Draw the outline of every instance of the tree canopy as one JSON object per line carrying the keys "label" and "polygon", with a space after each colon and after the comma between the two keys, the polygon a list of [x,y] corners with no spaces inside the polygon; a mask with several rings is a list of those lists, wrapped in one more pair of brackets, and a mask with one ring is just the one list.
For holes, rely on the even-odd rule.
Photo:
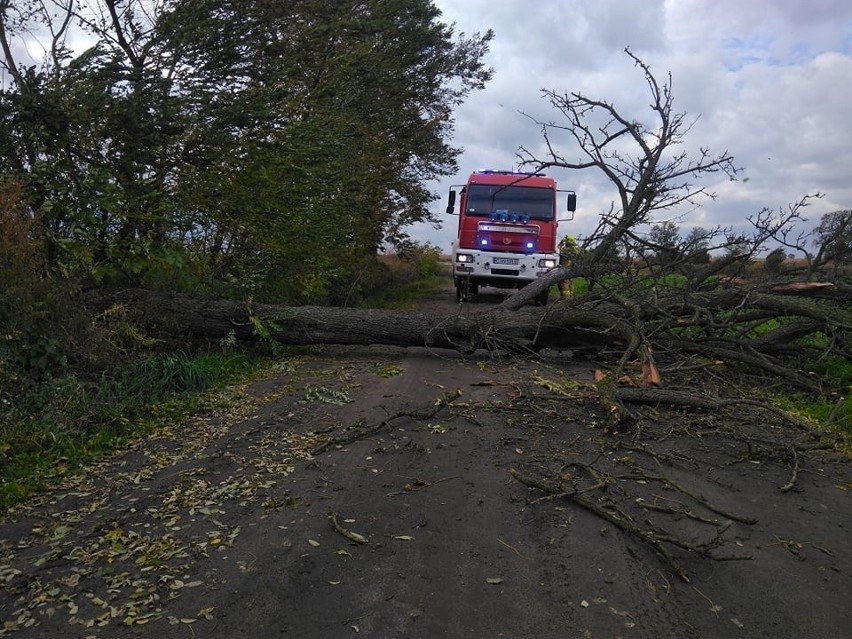
{"label": "tree canopy", "polygon": [[[106,0],[88,4],[0,0],[0,60],[9,80],[0,92],[0,180],[21,183],[28,212],[43,232],[51,267],[103,281],[233,291],[291,302],[334,301],[334,290],[350,285],[373,266],[378,248],[406,239],[405,227],[415,221],[432,221],[426,181],[455,172],[458,150],[450,145],[453,109],[492,77],[482,62],[493,34],[456,34],[430,0],[253,2],[216,0],[166,0],[158,3]],[[45,55],[41,66],[25,66],[14,55],[35,31]],[[85,32],[92,46],[80,53],[66,44],[73,29]]]}

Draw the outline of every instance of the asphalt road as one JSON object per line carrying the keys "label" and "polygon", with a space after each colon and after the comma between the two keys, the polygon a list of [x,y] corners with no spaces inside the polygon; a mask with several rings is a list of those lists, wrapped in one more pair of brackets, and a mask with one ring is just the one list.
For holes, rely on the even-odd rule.
{"label": "asphalt road", "polygon": [[[221,401],[221,410],[146,439],[0,521],[0,637],[300,638],[404,637],[493,638],[852,638],[852,571],[849,463],[830,453],[800,453],[794,490],[779,490],[791,477],[790,459],[774,459],[770,441],[796,436],[768,423],[724,429],[712,416],[660,415],[633,432],[609,433],[587,390],[594,364],[552,352],[533,362],[415,349],[327,347],[315,354],[283,358],[274,372]],[[611,484],[593,493],[596,505],[621,500],[623,512],[653,502],[630,519],[639,526],[652,523],[676,536],[698,540],[708,522],[724,531],[719,548],[730,561],[716,561],[681,548],[673,551],[688,583],[654,547],[589,510],[570,494],[554,495],[513,479],[510,469],[553,482],[575,480],[579,471],[605,468]],[[466,313],[500,299],[486,294],[473,305],[457,306],[450,291],[428,310]],[[666,482],[651,486],[652,472],[668,477],[701,501],[690,501]],[[776,429],[760,440],[758,429]],[[736,512],[756,523],[731,518]]]}

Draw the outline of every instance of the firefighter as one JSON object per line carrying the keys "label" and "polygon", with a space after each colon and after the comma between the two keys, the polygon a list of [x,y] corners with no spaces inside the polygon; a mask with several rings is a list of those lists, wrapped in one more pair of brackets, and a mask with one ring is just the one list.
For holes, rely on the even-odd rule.
{"label": "firefighter", "polygon": [[[578,253],[578,246],[576,238],[571,235],[567,235],[560,241],[558,246],[559,256],[559,265],[562,267],[568,267],[572,264]],[[573,279],[567,279],[559,282],[560,298],[565,299],[573,295]]]}

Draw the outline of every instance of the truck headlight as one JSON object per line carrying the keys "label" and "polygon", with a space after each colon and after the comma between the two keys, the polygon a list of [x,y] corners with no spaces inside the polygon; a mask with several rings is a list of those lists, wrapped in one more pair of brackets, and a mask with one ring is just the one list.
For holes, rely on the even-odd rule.
{"label": "truck headlight", "polygon": [[473,256],[468,254],[466,254],[460,253],[456,255],[456,261],[460,263],[469,263],[473,262]]}
{"label": "truck headlight", "polygon": [[550,269],[555,268],[557,264],[557,260],[550,258],[544,258],[539,260],[538,265],[539,268]]}

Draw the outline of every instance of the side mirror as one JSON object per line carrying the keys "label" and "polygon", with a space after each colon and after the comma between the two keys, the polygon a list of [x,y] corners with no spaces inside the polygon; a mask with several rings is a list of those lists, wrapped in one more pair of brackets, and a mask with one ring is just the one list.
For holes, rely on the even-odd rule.
{"label": "side mirror", "polygon": [[566,210],[573,213],[576,209],[576,193],[572,192],[569,192],[567,198],[567,203]]}
{"label": "side mirror", "polygon": [[446,209],[446,213],[450,215],[454,214],[455,203],[456,199],[456,193],[453,189],[449,191],[448,204]]}

